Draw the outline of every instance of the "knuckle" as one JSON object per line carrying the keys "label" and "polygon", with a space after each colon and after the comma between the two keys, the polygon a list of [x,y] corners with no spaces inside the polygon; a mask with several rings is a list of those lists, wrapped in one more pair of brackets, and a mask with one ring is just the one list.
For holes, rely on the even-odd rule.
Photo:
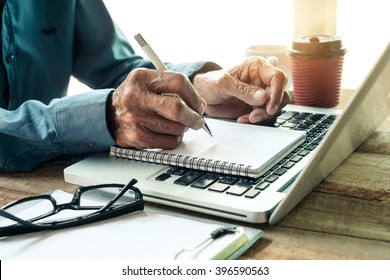
{"label": "knuckle", "polygon": [[279,68],[276,68],[275,66],[274,72],[275,70],[275,74],[274,75],[279,78],[285,79],[286,77],[285,73],[284,72],[284,71]]}
{"label": "knuckle", "polygon": [[182,73],[175,72],[173,76],[173,78],[177,86],[177,87],[182,88],[186,86],[189,82],[188,78]]}
{"label": "knuckle", "polygon": [[179,100],[176,100],[171,104],[170,109],[170,114],[172,115],[172,119],[176,120],[177,126],[175,134],[176,133],[180,132],[181,134],[185,129],[186,125],[192,128],[196,127],[199,121],[198,114],[196,114],[193,110],[185,108],[187,107]]}
{"label": "knuckle", "polygon": [[140,123],[140,121],[137,115],[131,112],[132,111],[127,111],[127,112],[124,118],[124,123],[131,124],[135,124],[135,125]]}
{"label": "knuckle", "polygon": [[199,118],[196,116],[198,115],[192,114],[192,118],[188,118],[191,120],[191,127],[195,127],[198,123],[199,122]]}
{"label": "knuckle", "polygon": [[220,79],[222,82],[230,81],[232,76],[230,73],[226,72],[225,72],[221,74]]}
{"label": "knuckle", "polygon": [[184,84],[188,82],[188,80],[186,76],[182,73],[176,73],[176,77],[181,84]]}
{"label": "knuckle", "polygon": [[183,115],[183,116],[185,120],[184,120],[187,126],[194,129],[199,128],[200,122],[200,116],[193,111],[186,111]]}
{"label": "knuckle", "polygon": [[142,80],[149,74],[149,70],[145,68],[138,68],[133,70],[128,74],[128,78],[135,81]]}
{"label": "knuckle", "polygon": [[264,57],[260,56],[252,56],[248,58],[247,59],[244,63],[247,65],[251,65],[255,67],[261,67],[263,65],[268,64],[266,59]]}
{"label": "knuckle", "polygon": [[182,121],[185,117],[183,113],[184,111],[184,107],[181,101],[178,100],[174,100],[172,103],[171,108],[171,112],[174,117],[180,121]]}
{"label": "knuckle", "polygon": [[261,56],[255,56],[257,57],[252,57],[253,60],[251,60],[255,63],[260,64],[266,64],[267,62],[266,58]]}
{"label": "knuckle", "polygon": [[287,81],[287,77],[283,70],[276,68],[275,69],[274,76],[276,80],[281,81]]}

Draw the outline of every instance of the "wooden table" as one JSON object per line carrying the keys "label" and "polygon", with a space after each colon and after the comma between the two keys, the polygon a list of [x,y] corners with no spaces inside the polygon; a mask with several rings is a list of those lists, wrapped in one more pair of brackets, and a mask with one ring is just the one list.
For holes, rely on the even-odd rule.
{"label": "wooden table", "polygon": [[[369,139],[368,139],[321,183],[294,209],[280,222],[276,225],[256,225],[266,232],[264,236],[243,255],[241,259],[390,259],[390,116]],[[19,198],[36,194],[40,194],[53,189],[61,189],[72,192],[76,187],[63,181],[63,165],[43,168],[27,173],[0,174],[0,205],[4,204]],[[340,104],[344,104],[348,96],[344,91],[343,99]]]}

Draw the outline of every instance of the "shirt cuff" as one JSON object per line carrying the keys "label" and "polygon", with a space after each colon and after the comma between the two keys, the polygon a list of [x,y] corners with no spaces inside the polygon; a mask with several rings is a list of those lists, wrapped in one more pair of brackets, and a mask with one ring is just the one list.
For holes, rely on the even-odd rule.
{"label": "shirt cuff", "polygon": [[106,120],[106,104],[108,96],[113,89],[102,89],[66,97],[59,99],[62,100],[55,105],[56,129],[59,137],[68,147],[76,153],[85,153],[102,151],[107,149],[112,145],[116,144],[109,132]]}

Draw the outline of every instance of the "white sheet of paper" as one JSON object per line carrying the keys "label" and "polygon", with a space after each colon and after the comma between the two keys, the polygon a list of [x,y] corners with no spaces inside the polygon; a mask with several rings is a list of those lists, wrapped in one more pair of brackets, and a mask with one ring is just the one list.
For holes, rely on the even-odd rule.
{"label": "white sheet of paper", "polygon": [[[89,259],[93,260],[102,259],[123,259],[166,260],[173,259],[178,252],[184,248],[196,246],[209,238],[211,232],[220,227],[221,225],[186,219],[180,217],[145,211],[129,214],[104,221],[76,227],[60,230],[39,232],[15,236],[0,238],[0,259]],[[224,246],[235,236],[232,234],[216,240],[205,249],[198,253],[197,258],[208,259]],[[69,194],[62,191],[55,191],[52,195],[58,200],[63,202],[70,198]],[[191,254],[186,252],[179,257],[192,258]]]}

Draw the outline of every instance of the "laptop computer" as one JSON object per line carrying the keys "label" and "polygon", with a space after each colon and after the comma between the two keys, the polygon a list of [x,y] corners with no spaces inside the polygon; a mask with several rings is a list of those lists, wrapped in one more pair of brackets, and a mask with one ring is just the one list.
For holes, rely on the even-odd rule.
{"label": "laptop computer", "polygon": [[[90,185],[104,183],[127,183],[132,177],[138,180],[137,186],[142,192],[146,201],[167,205],[226,218],[253,223],[266,223],[275,224],[289,212],[366,139],[370,136],[389,114],[390,110],[390,44],[389,44],[363,82],[350,99],[344,110],[291,105],[287,105],[275,123],[276,129],[297,129],[306,131],[306,141],[259,177],[255,179],[237,176],[219,175],[218,179],[198,181],[192,181],[187,184],[175,184],[176,180],[193,172],[189,169],[118,158],[109,156],[108,152],[94,155],[68,167],[64,171],[65,182],[80,185]],[[167,173],[171,175],[166,177],[161,175]]]}

